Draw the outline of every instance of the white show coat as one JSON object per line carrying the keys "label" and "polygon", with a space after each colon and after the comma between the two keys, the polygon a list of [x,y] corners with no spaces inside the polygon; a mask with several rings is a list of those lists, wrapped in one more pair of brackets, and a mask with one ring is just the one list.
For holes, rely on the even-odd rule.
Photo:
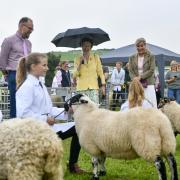
{"label": "white show coat", "polygon": [[[34,76],[30,74],[29,74],[24,82],[19,88],[16,93],[16,111],[17,117],[24,118],[29,117],[33,117],[37,119],[37,120],[41,120],[45,122],[47,121],[47,116],[55,117],[56,116],[62,112],[64,110],[61,108],[54,107],[53,108],[52,103],[46,87],[43,83],[42,86],[38,83],[41,82]],[[63,112],[62,114],[57,117],[57,118],[65,120],[66,118]]]}
{"label": "white show coat", "polygon": [[111,83],[113,86],[113,90],[116,91],[121,91],[121,85],[125,84],[124,83],[125,73],[124,69],[121,68],[119,72],[118,72],[117,68],[115,68],[112,73],[111,79]]}
{"label": "white show coat", "polygon": [[[148,101],[145,99],[144,99],[142,103],[142,107],[145,108],[152,108],[153,106],[153,104]],[[127,101],[121,105],[121,111],[128,111],[130,109],[129,106],[129,102]]]}

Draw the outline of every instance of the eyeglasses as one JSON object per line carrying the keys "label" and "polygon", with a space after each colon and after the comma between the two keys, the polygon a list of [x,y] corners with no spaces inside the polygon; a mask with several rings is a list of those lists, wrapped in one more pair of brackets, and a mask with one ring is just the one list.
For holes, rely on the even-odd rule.
{"label": "eyeglasses", "polygon": [[24,24],[22,24],[30,30],[33,31],[34,30],[33,27],[30,27]]}

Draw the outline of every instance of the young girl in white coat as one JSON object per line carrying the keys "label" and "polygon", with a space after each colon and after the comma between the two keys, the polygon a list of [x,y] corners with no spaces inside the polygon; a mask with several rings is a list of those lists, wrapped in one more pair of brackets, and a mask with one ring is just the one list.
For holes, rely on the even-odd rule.
{"label": "young girl in white coat", "polygon": [[[33,117],[41,121],[47,122],[50,126],[54,125],[55,121],[55,117],[63,111],[59,108],[53,107],[49,94],[45,85],[41,83],[39,79],[41,76],[45,76],[48,69],[48,59],[46,55],[41,53],[32,53],[29,55],[21,59],[18,66],[16,78],[17,88],[16,97],[17,117],[24,118],[29,117]],[[76,132],[74,124],[71,128],[64,132],[60,130],[57,134],[61,139],[65,139],[69,137],[72,137],[70,152],[69,163],[68,165],[70,172],[76,173],[80,173],[84,172],[82,171],[77,164],[79,154],[80,150],[80,146],[78,138]]]}
{"label": "young girl in white coat", "polygon": [[134,107],[141,106],[145,108],[149,108],[153,107],[153,105],[149,100],[145,98],[144,89],[140,82],[138,81],[140,80],[135,79],[134,78],[130,84],[129,90],[128,99],[123,105],[122,103],[121,110],[121,111],[125,111],[129,110],[129,109]]}

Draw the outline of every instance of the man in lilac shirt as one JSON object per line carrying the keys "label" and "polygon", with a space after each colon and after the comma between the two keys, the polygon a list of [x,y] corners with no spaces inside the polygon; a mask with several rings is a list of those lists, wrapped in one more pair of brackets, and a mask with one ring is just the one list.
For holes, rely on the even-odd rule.
{"label": "man in lilac shirt", "polygon": [[27,56],[31,51],[31,43],[28,39],[33,30],[33,22],[30,18],[26,17],[24,17],[20,19],[18,26],[18,31],[13,35],[9,37],[5,38],[1,46],[0,61],[0,69],[5,76],[7,76],[8,83],[8,87],[10,92],[10,117],[12,118],[16,117],[16,103],[15,99],[16,85],[16,71],[19,59],[24,56]]}

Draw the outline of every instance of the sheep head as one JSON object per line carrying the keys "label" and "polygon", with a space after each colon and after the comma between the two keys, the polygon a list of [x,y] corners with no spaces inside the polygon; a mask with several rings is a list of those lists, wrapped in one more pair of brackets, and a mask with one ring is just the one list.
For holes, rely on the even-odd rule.
{"label": "sheep head", "polygon": [[[74,96],[70,98],[70,99],[65,102],[64,107],[65,111],[69,111],[69,108],[71,108],[72,104],[79,104],[80,98],[84,95],[82,94],[78,94]],[[85,102],[84,101],[84,103],[85,103]]]}
{"label": "sheep head", "polygon": [[161,98],[159,103],[158,108],[163,108],[167,103],[168,105],[171,101],[175,101],[175,99],[174,98],[164,97],[165,98]]}
{"label": "sheep head", "polygon": [[92,102],[88,96],[82,94],[78,94],[72,97],[67,101],[66,102],[64,105],[65,110],[68,111],[72,106],[72,104],[74,108],[73,109],[78,106],[85,104],[89,104],[88,105],[93,107],[97,107],[97,106],[93,101]]}

